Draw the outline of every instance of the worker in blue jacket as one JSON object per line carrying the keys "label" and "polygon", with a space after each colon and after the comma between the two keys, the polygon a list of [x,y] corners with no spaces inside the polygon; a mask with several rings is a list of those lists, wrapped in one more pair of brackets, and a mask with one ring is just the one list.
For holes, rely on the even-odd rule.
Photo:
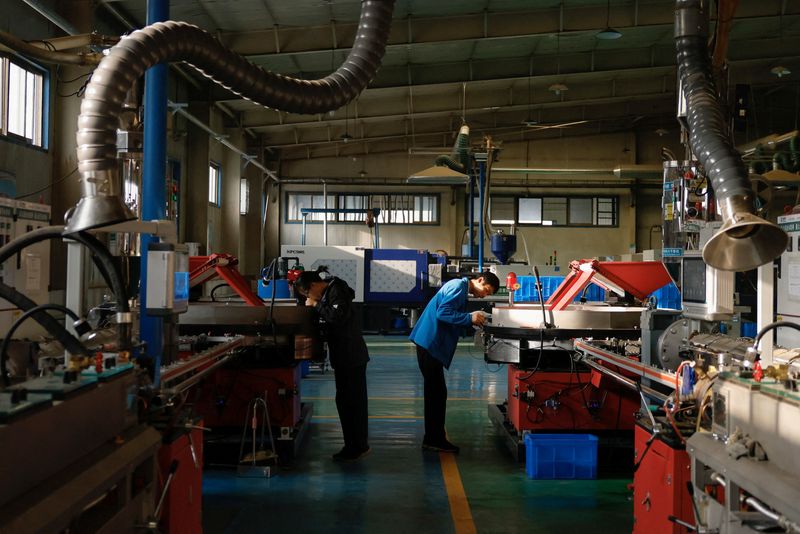
{"label": "worker in blue jacket", "polygon": [[425,433],[422,449],[458,453],[459,448],[448,441],[445,431],[445,419],[447,392],[443,369],[450,367],[456,348],[459,337],[463,334],[464,328],[473,325],[480,327],[485,323],[483,312],[477,311],[470,313],[466,312],[468,294],[480,298],[494,294],[499,288],[499,279],[492,273],[486,272],[474,279],[463,278],[452,280],[443,285],[426,307],[410,335],[410,339],[416,346],[418,362],[424,380],[424,411]]}

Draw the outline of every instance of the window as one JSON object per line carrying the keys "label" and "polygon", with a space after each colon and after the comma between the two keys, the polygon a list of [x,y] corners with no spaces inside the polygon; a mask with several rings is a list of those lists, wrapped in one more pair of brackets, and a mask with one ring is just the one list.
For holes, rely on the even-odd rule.
{"label": "window", "polygon": [[44,120],[46,105],[45,101],[46,87],[46,71],[31,67],[27,67],[8,58],[0,56],[0,108],[2,115],[0,122],[0,133],[9,137],[18,139],[39,147],[45,147]]}
{"label": "window", "polygon": [[[312,193],[288,193],[288,200],[287,220],[290,222],[302,222],[302,209],[321,209],[326,208],[323,195],[316,195]],[[307,216],[307,222],[317,221],[322,222],[324,213],[312,213]],[[337,208],[335,195],[328,195],[327,209]],[[327,213],[327,219],[329,222],[336,221],[336,213]]]}
{"label": "window", "polygon": [[542,198],[520,198],[518,206],[519,210],[518,221],[521,224],[542,224]]}
{"label": "window", "polygon": [[209,198],[209,203],[214,206],[219,207],[221,204],[221,169],[220,165],[214,162],[210,162],[209,169]]}
{"label": "window", "polygon": [[239,200],[240,204],[240,215],[247,215],[249,211],[250,189],[248,180],[245,178],[240,178],[240,196]]}
{"label": "window", "polygon": [[[563,197],[549,196],[533,197],[491,196],[489,204],[489,217],[492,224],[499,225],[509,225],[513,224],[550,226],[613,227],[618,226],[618,197],[593,197],[589,196]],[[468,217],[465,213],[465,225],[468,224]],[[468,199],[465,203],[465,211],[468,207]],[[476,212],[476,223],[479,218]]]}
{"label": "window", "polygon": [[489,218],[492,224],[505,225],[515,224],[516,219],[515,212],[515,199],[512,197],[491,197],[489,207]]}
{"label": "window", "polygon": [[[377,208],[381,210],[376,221],[381,224],[439,224],[439,195],[392,193],[383,194],[348,194],[328,195],[328,208],[360,210],[354,213],[328,213],[328,222],[347,223],[365,222],[366,218],[366,210]],[[302,208],[323,208],[323,196],[310,193],[287,193],[286,222],[302,222]],[[307,222],[322,221],[323,213],[313,213],[308,215]]]}
{"label": "window", "polygon": [[618,212],[618,197],[598,197],[593,199],[594,201],[594,225],[599,226],[617,226],[618,224],[617,216]]}

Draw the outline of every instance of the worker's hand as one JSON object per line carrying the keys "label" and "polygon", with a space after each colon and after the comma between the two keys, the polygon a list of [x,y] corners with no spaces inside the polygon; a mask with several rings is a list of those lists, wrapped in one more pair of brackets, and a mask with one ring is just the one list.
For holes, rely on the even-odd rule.
{"label": "worker's hand", "polygon": [[471,321],[473,325],[481,327],[485,324],[486,319],[484,314],[480,311],[475,311],[471,313]]}
{"label": "worker's hand", "polygon": [[318,302],[316,299],[309,297],[307,299],[306,297],[305,305],[310,307],[314,307],[316,306]]}

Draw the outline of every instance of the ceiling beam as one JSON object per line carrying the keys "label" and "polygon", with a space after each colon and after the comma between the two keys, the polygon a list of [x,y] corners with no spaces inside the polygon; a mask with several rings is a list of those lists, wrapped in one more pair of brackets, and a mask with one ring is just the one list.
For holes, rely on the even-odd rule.
{"label": "ceiling beam", "polygon": [[[597,4],[563,8],[563,24],[560,7],[521,12],[479,13],[458,16],[394,19],[386,51],[398,50],[405,47],[429,43],[448,44],[475,40],[504,43],[517,39],[535,40],[558,33],[567,41],[571,36],[602,29],[605,25],[606,6]],[[332,49],[345,53],[350,47],[337,47],[341,43],[352,43],[357,27],[357,22],[337,21],[333,36],[329,24],[314,26],[280,28],[281,50],[277,49],[272,35],[273,29],[248,32],[222,32],[219,36],[224,43],[239,53],[254,59],[294,54],[313,53],[330,54]],[[613,10],[614,27],[623,32],[651,33],[660,28],[670,35],[674,21],[674,2],[648,3],[636,2],[636,5],[615,6]],[[762,0],[741,6],[734,24],[750,21],[768,21],[800,14],[800,5],[793,3],[781,14],[781,0]]]}

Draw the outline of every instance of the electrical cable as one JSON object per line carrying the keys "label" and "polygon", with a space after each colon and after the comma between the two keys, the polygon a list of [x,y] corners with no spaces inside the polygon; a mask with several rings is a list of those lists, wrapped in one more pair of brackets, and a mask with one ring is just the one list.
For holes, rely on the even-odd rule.
{"label": "electrical cable", "polygon": [[74,167],[68,174],[46,186],[32,192],[17,196],[15,200],[18,200],[32,196],[46,191],[56,185],[65,181],[78,171],[78,167]]}
{"label": "electrical cable", "polygon": [[[79,354],[87,357],[90,356],[89,350],[63,326],[51,316],[45,313],[37,313],[32,317],[53,336],[66,350],[72,354]],[[11,287],[1,282],[0,283],[0,298],[5,299],[19,309],[26,311],[36,307],[37,303]]]}
{"label": "electrical cable", "polygon": [[[97,238],[85,232],[78,232],[69,236],[63,236],[64,226],[48,226],[34,230],[16,238],[0,248],[0,265],[4,262],[27,247],[39,242],[52,239],[72,239],[82,244],[92,252],[92,260],[115,295],[119,312],[128,313],[130,309],[126,291],[121,274],[110,252]],[[54,320],[43,318],[44,322],[37,320],[50,334],[55,336],[70,353],[77,354],[87,354],[85,347],[81,344]],[[130,346],[130,324],[118,324],[119,340],[119,346],[121,350],[128,350]],[[37,304],[29,299],[20,299],[21,294],[15,291],[18,295],[5,291],[13,296],[16,300],[4,297],[21,309],[28,310]]]}
{"label": "electrical cable", "polygon": [[[231,286],[227,283],[223,283],[216,286],[211,290],[210,295],[212,302],[215,302],[215,294],[218,289],[222,287],[229,287]],[[232,294],[228,296],[235,295],[236,294]]]}
{"label": "electrical cable", "polygon": [[5,386],[8,387],[11,383],[8,375],[6,362],[7,358],[7,351],[14,333],[25,320],[39,312],[47,310],[53,310],[60,311],[71,317],[75,321],[79,320],[78,315],[68,308],[59,304],[54,304],[48,303],[34,306],[26,311],[16,319],[7,332],[0,347],[0,371]]}

